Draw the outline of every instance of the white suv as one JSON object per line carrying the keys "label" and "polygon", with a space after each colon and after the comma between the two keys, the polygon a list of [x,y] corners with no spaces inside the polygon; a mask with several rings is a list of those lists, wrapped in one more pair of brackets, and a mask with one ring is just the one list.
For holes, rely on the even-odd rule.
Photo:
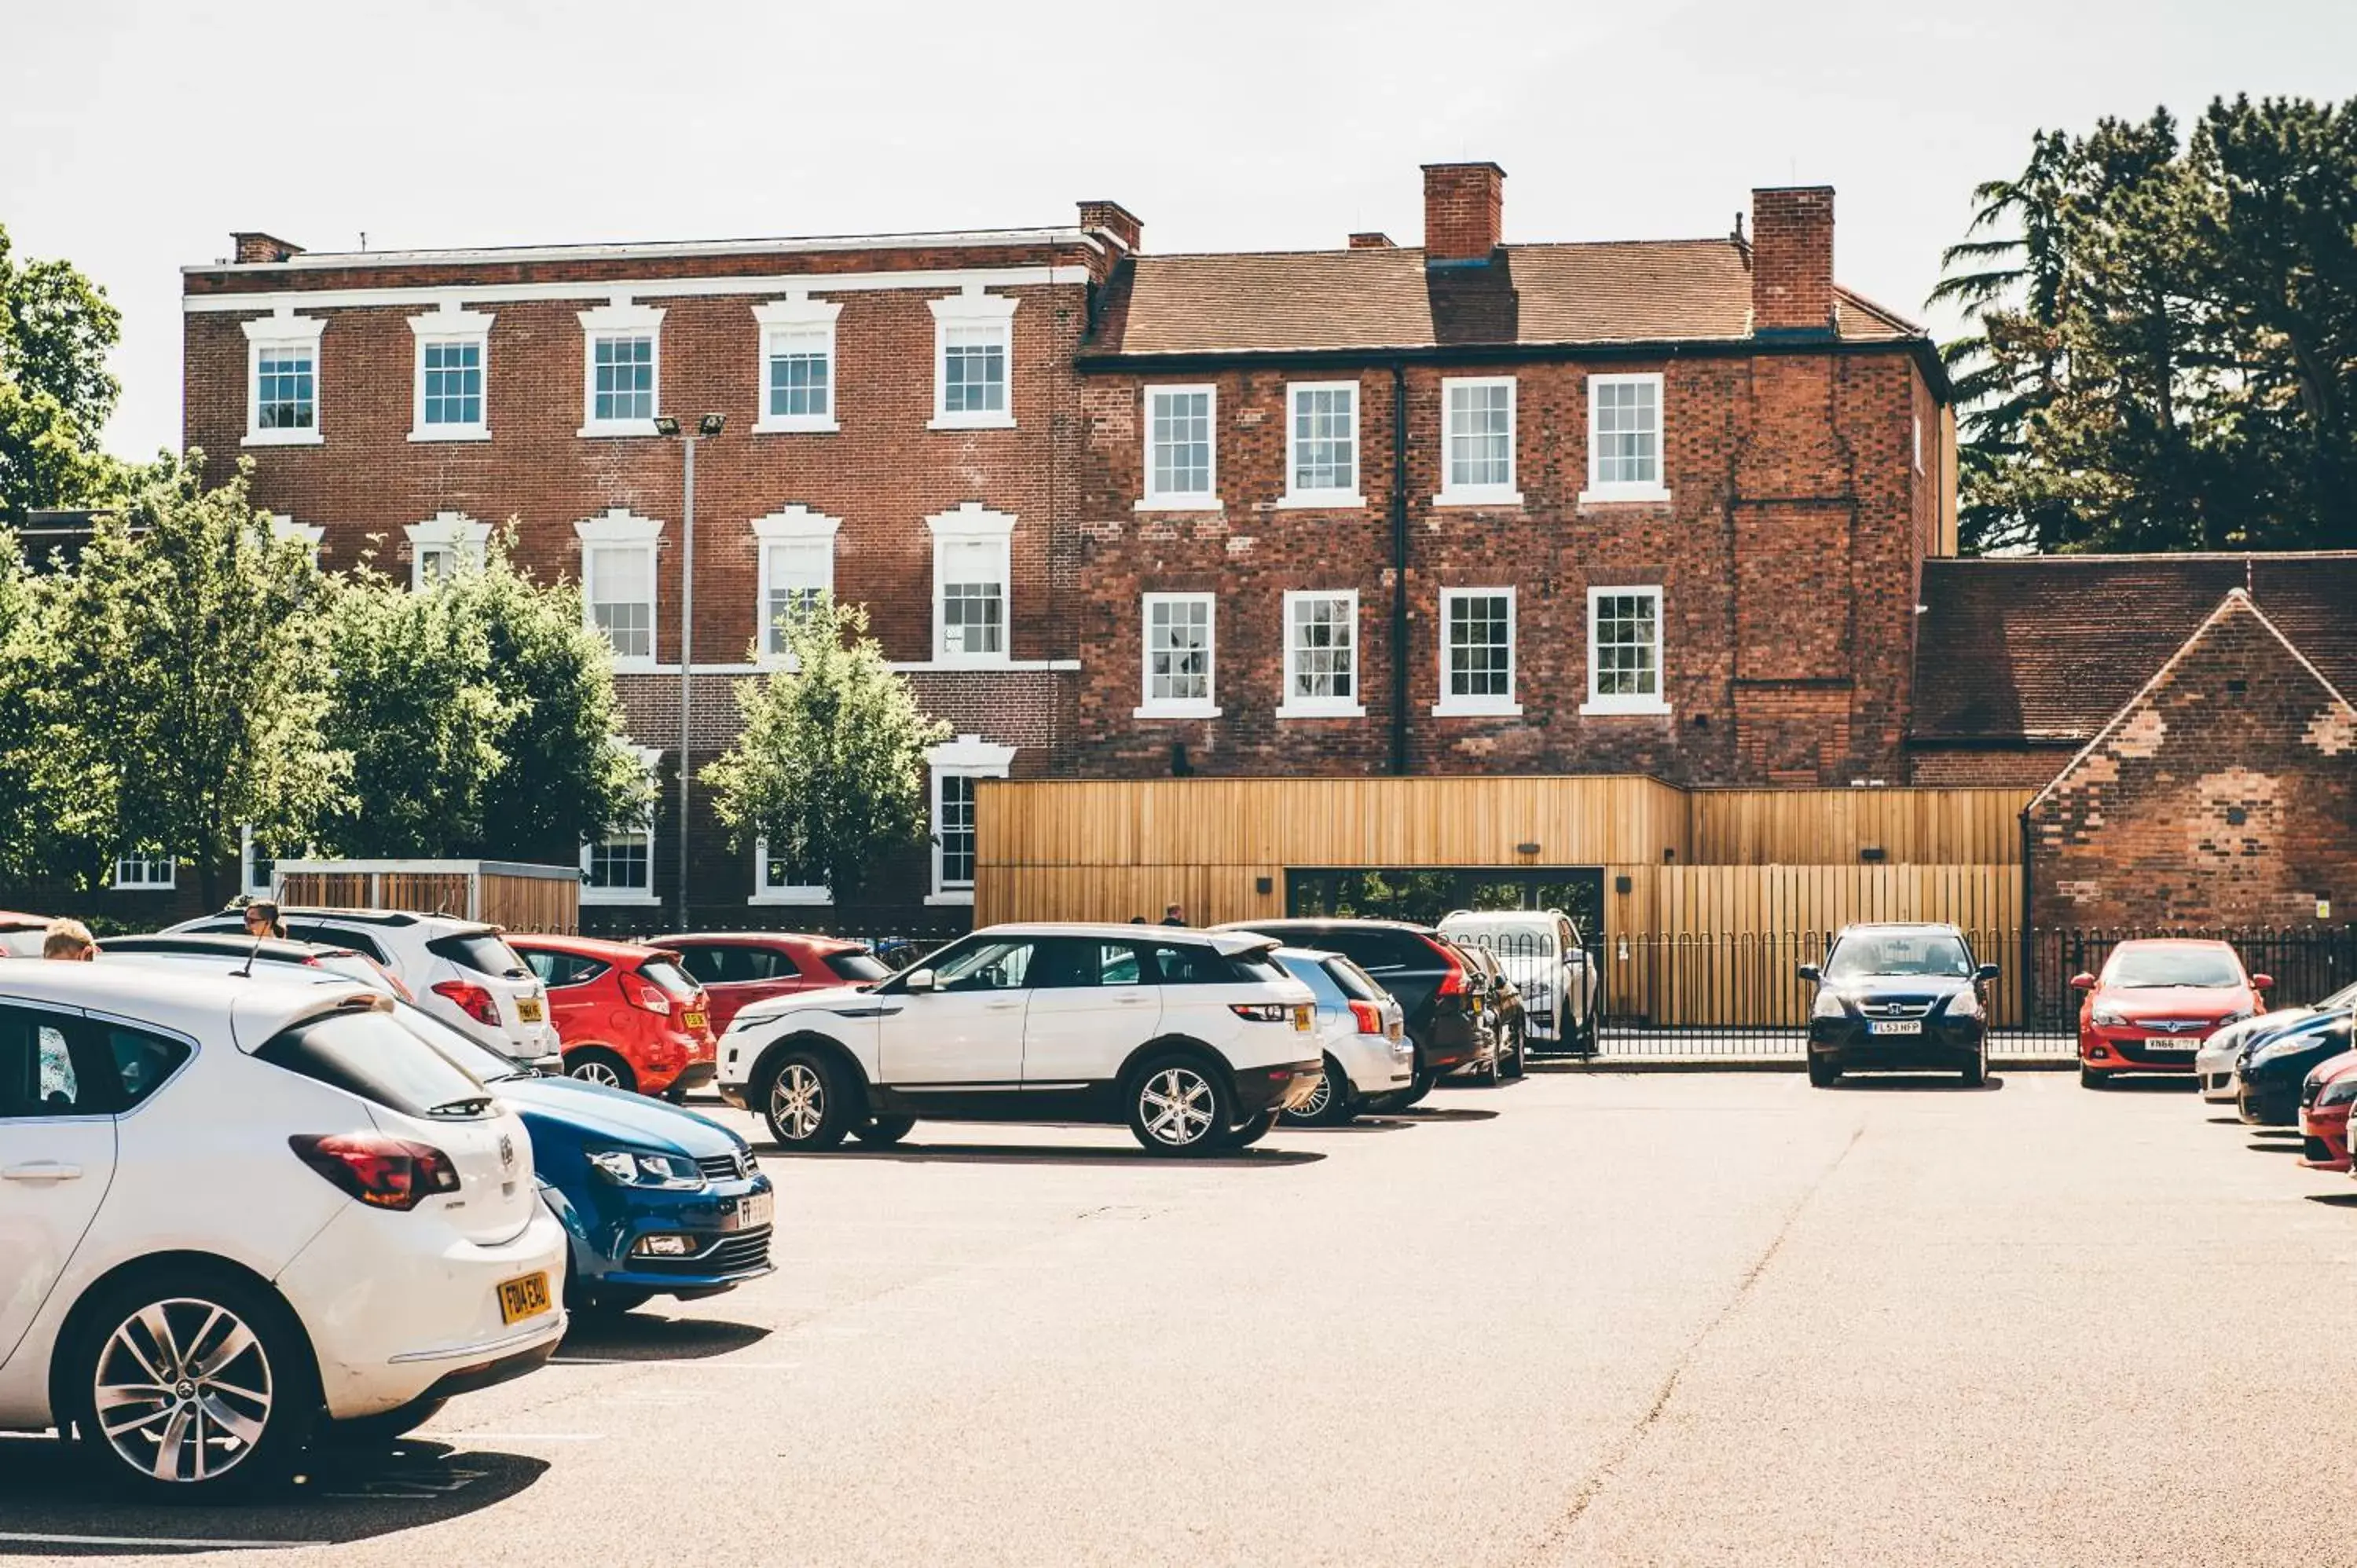
{"label": "white suv", "polygon": [[[392,911],[286,907],[280,913],[291,940],[357,950],[399,980],[420,1008],[471,1035],[488,1035],[490,1043],[520,1064],[553,1074],[563,1074],[561,1046],[548,1009],[545,987],[491,925],[450,917]],[[188,921],[170,931],[243,934],[242,918],[229,915]]]}
{"label": "white suv", "polygon": [[1494,954],[1522,996],[1528,1038],[1553,1043],[1559,1049],[1594,1054],[1599,982],[1574,923],[1561,910],[1453,911],[1437,923],[1439,933],[1460,946],[1478,946]]}
{"label": "white suv", "polygon": [[285,1477],[324,1418],[397,1432],[428,1418],[446,1398],[533,1370],[563,1336],[566,1234],[538,1195],[522,1119],[394,1021],[390,998],[350,983],[297,984],[102,959],[92,963],[16,963],[0,970],[0,1428],[67,1432],[115,1483],[157,1497],[209,1499]]}
{"label": "white suv", "polygon": [[759,1110],[786,1149],[831,1149],[848,1133],[875,1145],[898,1142],[917,1120],[1125,1122],[1147,1150],[1184,1155],[1251,1144],[1314,1091],[1323,1077],[1313,993],[1273,960],[1274,940],[1251,933],[1125,926],[1043,924],[987,927],[952,943],[900,975],[864,986],[817,989],[752,1004],[738,1013],[720,1043],[719,1091],[733,1105]]}

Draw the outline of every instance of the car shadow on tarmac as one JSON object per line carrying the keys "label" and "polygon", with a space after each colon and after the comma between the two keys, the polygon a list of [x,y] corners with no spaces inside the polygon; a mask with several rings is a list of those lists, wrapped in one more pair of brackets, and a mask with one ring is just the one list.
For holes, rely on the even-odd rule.
{"label": "car shadow on tarmac", "polygon": [[585,1362],[669,1362],[700,1360],[739,1351],[770,1337],[771,1328],[721,1320],[665,1316],[662,1312],[643,1308],[626,1314],[575,1313],[553,1364],[579,1364]]}
{"label": "car shadow on tarmac", "polygon": [[2006,1079],[2000,1075],[1990,1075],[1982,1085],[1967,1085],[1955,1076],[1943,1074],[1889,1074],[1871,1076],[1846,1076],[1826,1087],[1832,1090],[1849,1092],[1896,1092],[1977,1093],[1996,1092],[2006,1088]]}
{"label": "car shadow on tarmac", "polygon": [[546,1460],[497,1451],[457,1450],[442,1443],[408,1439],[393,1447],[322,1444],[307,1460],[307,1473],[289,1488],[229,1506],[160,1506],[124,1500],[64,1444],[50,1437],[0,1436],[0,1557],[149,1555],[217,1549],[344,1544],[450,1520],[500,1504],[533,1485],[550,1467]]}
{"label": "car shadow on tarmac", "polygon": [[1501,1114],[1496,1111],[1471,1107],[1435,1106],[1426,1104],[1384,1113],[1385,1119],[1396,1119],[1408,1123],[1463,1122],[1493,1120]]}
{"label": "car shadow on tarmac", "polygon": [[2357,1209],[2357,1189],[2345,1193],[2304,1195],[2308,1201],[2328,1207]]}
{"label": "car shadow on tarmac", "polygon": [[1176,1157],[1152,1153],[1141,1147],[1114,1146],[1067,1148],[1028,1144],[933,1144],[907,1142],[879,1149],[849,1144],[826,1152],[791,1152],[766,1141],[752,1145],[762,1157],[907,1163],[969,1163],[993,1165],[1102,1165],[1203,1168],[1240,1168],[1295,1165],[1322,1161],[1329,1156],[1318,1152],[1255,1147],[1207,1156]]}

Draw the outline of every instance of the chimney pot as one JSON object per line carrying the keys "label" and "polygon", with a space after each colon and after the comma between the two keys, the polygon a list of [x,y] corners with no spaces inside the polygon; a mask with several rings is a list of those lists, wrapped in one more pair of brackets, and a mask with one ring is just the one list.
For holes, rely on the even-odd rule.
{"label": "chimney pot", "polygon": [[1349,249],[1393,249],[1396,247],[1388,235],[1381,231],[1356,231],[1349,235]]}
{"label": "chimney pot", "polygon": [[1834,286],[1834,189],[1828,187],[1757,188],[1753,191],[1751,249],[1753,330],[1757,337],[1831,337],[1836,328]]}
{"label": "chimney pot", "polygon": [[1501,242],[1503,168],[1492,162],[1424,165],[1426,210],[1425,253],[1426,264],[1464,264],[1486,263]]}
{"label": "chimney pot", "polygon": [[235,251],[235,261],[239,263],[282,263],[303,252],[303,248],[268,234],[258,232],[237,232],[232,235]]}
{"label": "chimney pot", "polygon": [[1110,200],[1083,200],[1079,203],[1080,225],[1084,231],[1098,233],[1111,240],[1125,252],[1135,253],[1141,249],[1142,221],[1120,204]]}

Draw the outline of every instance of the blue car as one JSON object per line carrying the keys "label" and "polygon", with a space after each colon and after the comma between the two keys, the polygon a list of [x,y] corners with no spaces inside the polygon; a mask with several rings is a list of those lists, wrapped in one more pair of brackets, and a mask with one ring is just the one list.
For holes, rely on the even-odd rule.
{"label": "blue car", "polygon": [[719,1294],[774,1271],[768,1256],[772,1227],[773,1187],[743,1138],[705,1117],[638,1094],[569,1078],[538,1076],[422,1011],[398,1003],[403,1022],[515,1108],[526,1124],[544,1198],[565,1227],[571,1240],[566,1299],[576,1311],[627,1312],[659,1294],[687,1299]]}

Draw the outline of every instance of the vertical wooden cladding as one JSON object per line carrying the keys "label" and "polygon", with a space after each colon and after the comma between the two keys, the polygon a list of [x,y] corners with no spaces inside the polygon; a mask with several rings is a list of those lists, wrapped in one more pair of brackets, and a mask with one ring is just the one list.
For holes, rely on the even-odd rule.
{"label": "vertical wooden cladding", "polygon": [[2000,865],[2019,859],[2019,815],[2030,798],[2029,790],[1997,789],[1858,789],[1828,790],[1704,789],[1690,794],[1693,853],[1688,858],[1696,865],[1830,865],[1857,862],[1862,852],[1879,849],[1887,865]]}
{"label": "vertical wooden cladding", "polygon": [[579,878],[574,869],[498,863],[444,862],[402,866],[394,864],[360,862],[360,869],[317,869],[281,870],[274,888],[282,906],[402,910],[477,919],[519,932],[573,934],[579,929]]}

